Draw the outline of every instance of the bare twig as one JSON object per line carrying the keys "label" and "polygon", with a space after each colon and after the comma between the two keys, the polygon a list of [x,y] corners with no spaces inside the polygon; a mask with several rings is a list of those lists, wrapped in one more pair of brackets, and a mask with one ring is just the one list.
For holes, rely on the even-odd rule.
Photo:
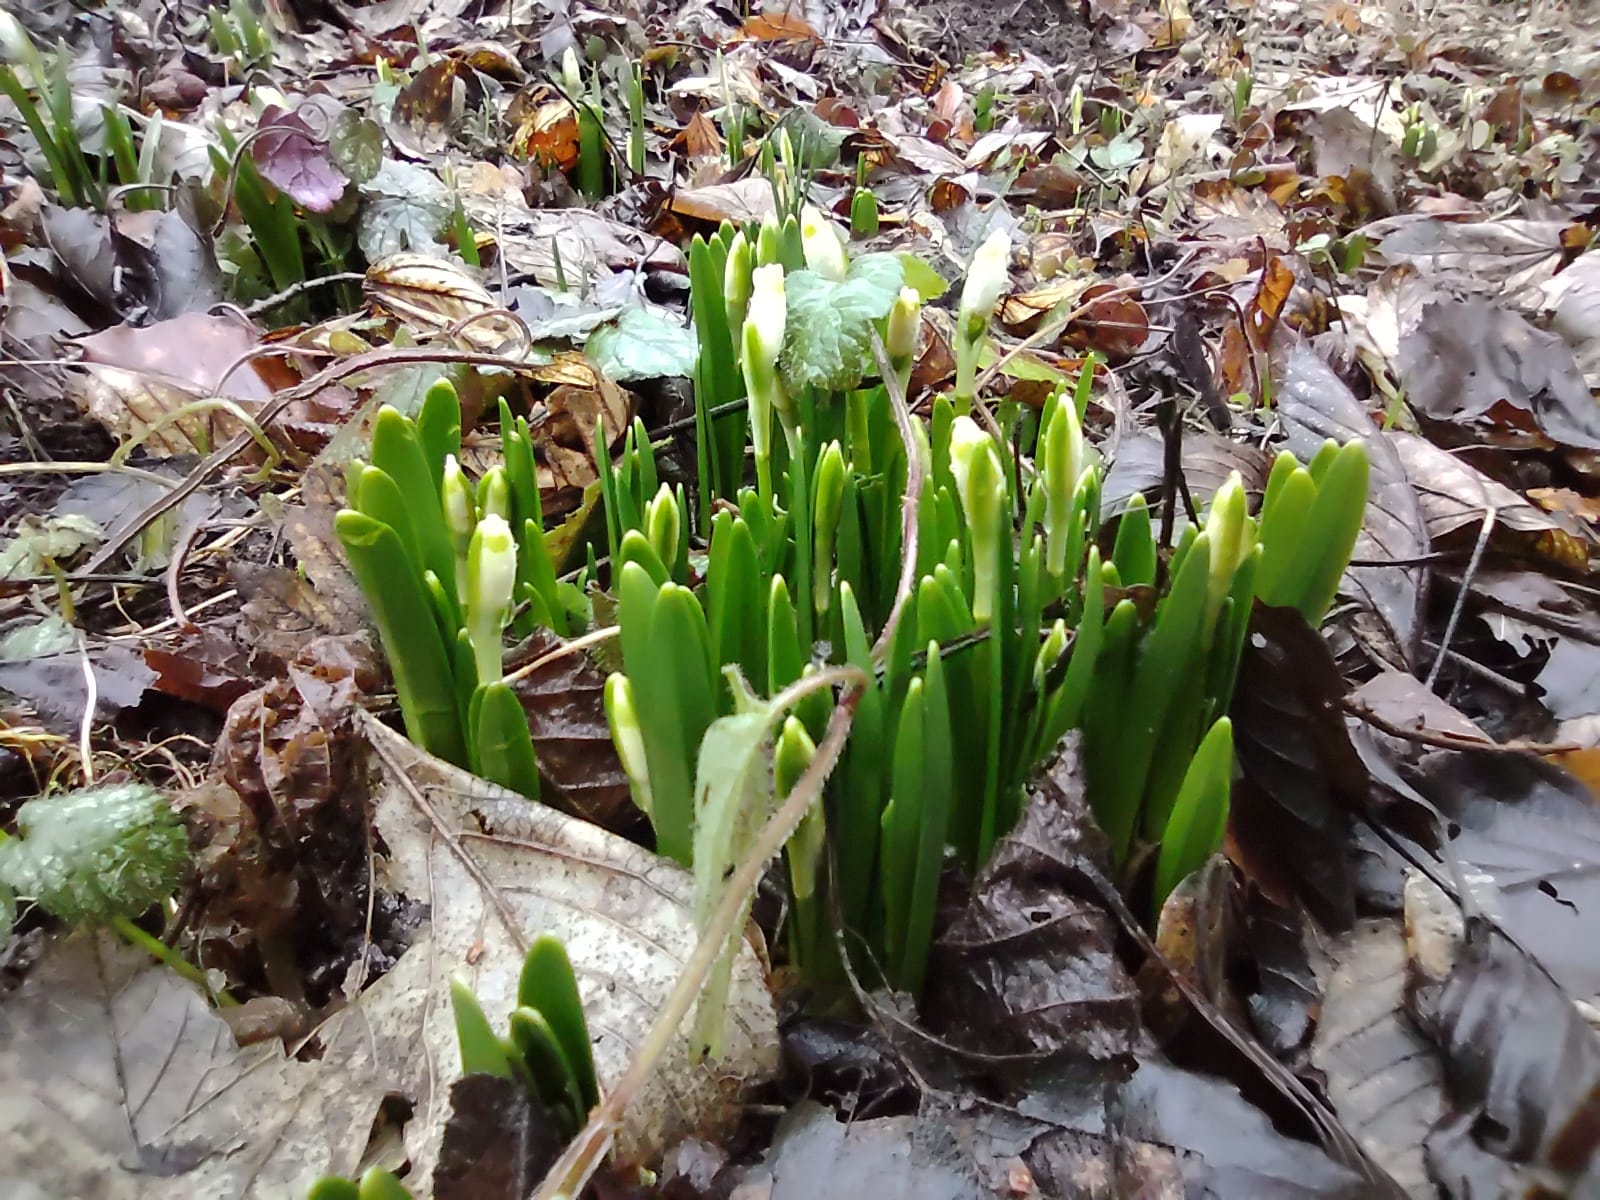
{"label": "bare twig", "polygon": [[[444,348],[403,348],[381,347],[330,365],[303,383],[280,391],[257,415],[257,424],[265,430],[291,403],[311,397],[327,387],[354,374],[381,367],[427,363],[458,363],[494,367],[514,372],[531,370],[531,365],[522,359]],[[164,496],[144,509],[121,535],[107,542],[85,566],[84,571],[93,573],[124,549],[150,522],[171,511],[252,442],[249,432],[242,432],[216,450]],[[49,469],[60,469],[62,464],[48,464]]]}
{"label": "bare twig", "polygon": [[1576,742],[1545,743],[1517,740],[1501,743],[1446,731],[1406,726],[1389,721],[1371,709],[1347,699],[1342,704],[1344,711],[1388,735],[1419,744],[1454,750],[1466,750],[1519,755],[1531,754],[1542,755],[1569,753],[1588,748]]}
{"label": "bare twig", "polygon": [[1439,643],[1439,647],[1425,684],[1430,692],[1434,690],[1446,659],[1449,645],[1463,613],[1470,590],[1471,581],[1480,564],[1497,516],[1497,509],[1491,504],[1486,510],[1472,554],[1460,581],[1458,594]]}

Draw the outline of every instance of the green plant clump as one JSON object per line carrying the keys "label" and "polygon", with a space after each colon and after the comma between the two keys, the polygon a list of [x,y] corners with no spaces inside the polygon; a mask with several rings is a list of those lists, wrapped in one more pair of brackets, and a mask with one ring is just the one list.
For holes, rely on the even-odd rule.
{"label": "green plant clump", "polygon": [[[690,247],[691,301],[700,348],[697,382],[698,502],[659,482],[653,449],[639,424],[600,472],[622,665],[604,691],[614,744],[662,853],[696,870],[699,913],[770,810],[801,777],[831,718],[833,691],[803,681],[831,665],[873,682],[856,700],[850,739],[816,809],[788,845],[792,957],[821,977],[837,962],[827,914],[841,913],[859,970],[915,995],[925,978],[941,878],[952,861],[972,876],[1021,814],[1023,783],[1069,729],[1082,729],[1091,804],[1120,865],[1147,862],[1138,847],[1155,846],[1154,904],[1220,845],[1234,766],[1228,706],[1254,603],[1284,605],[1320,622],[1348,561],[1364,508],[1368,468],[1361,444],[1326,445],[1307,467],[1281,454],[1257,520],[1235,475],[1170,548],[1159,545],[1141,497],[1110,523],[1100,511],[1101,462],[1082,432],[1092,373],[1055,389],[1037,416],[1008,401],[978,421],[977,365],[988,350],[990,316],[1007,282],[1008,241],[999,233],[976,254],[955,319],[956,390],[934,399],[926,426],[903,410],[924,301],[897,255],[849,255],[842,232],[813,208],[753,228],[725,228]],[[508,758],[484,752],[467,685],[491,689],[498,624],[476,620],[466,597],[452,607],[452,563],[436,485],[387,489],[384,445],[404,432],[397,414],[381,418],[372,467],[357,470],[339,530],[379,615],[412,737],[483,772]],[[560,633],[569,613],[548,573],[518,568],[521,599]],[[409,474],[419,479],[450,450],[418,436]],[[442,636],[411,665],[395,661],[416,643],[396,630],[436,628]],[[543,544],[530,502],[518,501],[523,553]],[[509,704],[493,735],[521,744]],[[913,477],[922,482],[911,512],[903,512]],[[790,713],[758,700],[785,694]],[[457,554],[470,523],[456,517]]]}
{"label": "green plant clump", "polygon": [[346,473],[348,507],[338,513],[334,525],[353,571],[374,612],[382,644],[392,670],[408,735],[431,753],[532,798],[540,793],[537,763],[525,712],[502,672],[504,631],[509,624],[526,632],[535,622],[565,636],[584,598],[577,585],[557,583],[544,530],[535,465],[527,424],[501,404],[505,461],[471,485],[456,461],[461,445],[461,409],[454,387],[443,381],[428,391],[415,421],[385,405],[375,419],[370,463],[356,460]]}
{"label": "green plant clump", "polygon": [[[471,988],[459,979],[452,980],[452,997],[463,1076],[480,1073],[521,1082],[542,1111],[555,1121],[562,1141],[574,1137],[600,1099],[589,1032],[571,963],[559,937],[541,933],[530,945],[518,982],[517,1004],[510,1015],[508,1033],[497,1036]],[[356,1182],[329,1175],[315,1182],[306,1200],[411,1200],[411,1193],[391,1171],[372,1167]]]}

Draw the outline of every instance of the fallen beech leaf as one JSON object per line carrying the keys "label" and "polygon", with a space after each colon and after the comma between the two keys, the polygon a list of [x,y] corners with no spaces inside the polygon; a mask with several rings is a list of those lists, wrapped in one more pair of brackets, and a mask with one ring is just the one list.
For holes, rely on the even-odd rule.
{"label": "fallen beech leaf", "polygon": [[803,18],[788,12],[778,12],[771,14],[759,14],[749,18],[729,40],[730,42],[749,41],[820,41],[820,34]]}
{"label": "fallen beech leaf", "polygon": [[1429,1132],[1446,1108],[1442,1065],[1427,1039],[1418,1032],[1405,1010],[1407,951],[1401,922],[1390,920],[1363,920],[1329,947],[1320,1018],[1310,1046],[1310,1061],[1324,1076],[1330,1104],[1365,1150],[1413,1196],[1433,1193],[1422,1149]]}
{"label": "fallen beech leaf", "polygon": [[713,184],[703,187],[675,192],[668,203],[669,210],[682,217],[716,223],[726,220],[738,225],[761,221],[777,212],[771,184],[765,177],[753,176],[733,183]]}
{"label": "fallen beech leaf", "polygon": [[691,117],[688,123],[673,142],[674,146],[681,146],[690,159],[720,158],[724,150],[724,141],[720,131],[710,117],[703,112],[697,111]]}
{"label": "fallen beech leaf", "polygon": [[1126,362],[1143,346],[1149,335],[1149,320],[1138,300],[1121,289],[1102,283],[1087,288],[1079,300],[1079,304],[1088,306],[1086,311],[1068,324],[1064,336],[1067,343],[1080,350],[1096,350],[1114,362]]}

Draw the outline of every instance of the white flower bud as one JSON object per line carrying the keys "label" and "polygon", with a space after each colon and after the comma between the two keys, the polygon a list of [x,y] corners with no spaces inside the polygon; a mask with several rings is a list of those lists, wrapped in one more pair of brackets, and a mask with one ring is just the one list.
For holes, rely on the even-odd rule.
{"label": "white flower bud", "polygon": [[500,515],[491,514],[480,520],[469,542],[465,621],[477,668],[479,685],[497,682],[502,676],[502,633],[511,613],[517,574],[517,547],[508,524]]}
{"label": "white flower bud", "polygon": [[1009,285],[1010,235],[1005,229],[996,229],[975,253],[967,274],[959,309],[958,330],[972,341],[970,331],[975,329],[980,333],[985,329],[997,303]]}
{"label": "white flower bud", "polygon": [[848,267],[842,238],[834,225],[823,212],[809,203],[803,207],[801,215],[801,236],[807,267],[817,274],[833,281],[842,281],[846,278]]}

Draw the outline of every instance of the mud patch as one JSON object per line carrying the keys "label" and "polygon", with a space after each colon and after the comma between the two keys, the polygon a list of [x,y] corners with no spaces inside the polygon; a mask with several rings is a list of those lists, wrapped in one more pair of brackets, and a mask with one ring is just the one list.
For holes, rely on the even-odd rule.
{"label": "mud patch", "polygon": [[918,22],[930,30],[923,43],[939,50],[948,61],[959,63],[969,55],[988,50],[1027,51],[1051,65],[1071,66],[1087,61],[1091,45],[1090,31],[1076,0],[925,0],[912,6]]}

